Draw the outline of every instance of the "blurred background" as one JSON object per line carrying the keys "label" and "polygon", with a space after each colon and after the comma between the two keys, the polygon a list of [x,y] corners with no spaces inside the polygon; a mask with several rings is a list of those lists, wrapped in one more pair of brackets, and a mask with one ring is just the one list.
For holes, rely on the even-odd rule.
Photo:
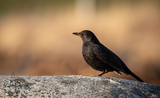
{"label": "blurred background", "polygon": [[[44,75],[97,75],[101,73],[101,72],[93,70],[90,66],[87,65],[82,56],[82,40],[78,37],[72,34],[74,32],[79,32],[83,30],[89,30],[93,31],[100,41],[100,42],[106,46],[118,55],[134,73],[147,83],[149,83],[160,86],[160,0],[147,0],[143,1],[137,0],[33,0],[18,0],[14,1],[10,0],[1,0],[0,3],[0,75],[11,75],[13,71],[17,75],[41,76]],[[120,76],[112,72],[104,75],[106,77],[114,77],[135,80],[135,79],[128,75],[123,74]]]}

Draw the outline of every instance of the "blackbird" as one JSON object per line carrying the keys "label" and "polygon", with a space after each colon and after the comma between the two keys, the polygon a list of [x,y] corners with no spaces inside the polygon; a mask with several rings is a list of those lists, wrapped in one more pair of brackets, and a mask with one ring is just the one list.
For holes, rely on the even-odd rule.
{"label": "blackbird", "polygon": [[76,32],[72,34],[77,35],[81,37],[83,42],[82,51],[83,56],[86,62],[94,69],[100,71],[102,71],[102,73],[97,76],[101,76],[106,73],[111,72],[115,72],[120,75],[121,75],[120,71],[128,75],[128,74],[132,76],[136,79],[141,82],[143,82],[143,80],[141,79],[132,72],[129,69],[121,59],[114,53],[102,44],[101,44],[97,38],[94,34],[94,33],[88,30],[84,30],[80,32]]}

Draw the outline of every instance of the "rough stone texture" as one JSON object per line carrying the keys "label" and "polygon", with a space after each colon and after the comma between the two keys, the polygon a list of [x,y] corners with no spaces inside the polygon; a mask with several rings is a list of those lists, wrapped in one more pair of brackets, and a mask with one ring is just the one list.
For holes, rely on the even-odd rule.
{"label": "rough stone texture", "polygon": [[153,85],[145,83],[134,81],[122,79],[112,78],[108,77],[88,76],[83,76],[73,75],[71,76],[0,76],[0,98],[15,98],[13,97],[20,98],[160,98],[160,87],[158,86]]}

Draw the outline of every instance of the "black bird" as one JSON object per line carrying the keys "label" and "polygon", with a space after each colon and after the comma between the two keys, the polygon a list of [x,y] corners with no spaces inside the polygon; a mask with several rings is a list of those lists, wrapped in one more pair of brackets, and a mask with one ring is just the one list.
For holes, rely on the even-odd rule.
{"label": "black bird", "polygon": [[84,30],[79,33],[76,32],[72,34],[77,35],[81,37],[83,42],[82,53],[85,60],[92,68],[99,71],[103,71],[104,72],[97,76],[101,76],[106,73],[114,71],[115,72],[119,74],[120,75],[121,75],[120,71],[128,75],[128,74],[132,76],[138,80],[138,81],[143,82],[143,80],[141,79],[132,72],[129,69],[121,59],[114,53],[102,44],[101,44],[97,38],[93,33],[94,32],[92,32],[88,30]]}

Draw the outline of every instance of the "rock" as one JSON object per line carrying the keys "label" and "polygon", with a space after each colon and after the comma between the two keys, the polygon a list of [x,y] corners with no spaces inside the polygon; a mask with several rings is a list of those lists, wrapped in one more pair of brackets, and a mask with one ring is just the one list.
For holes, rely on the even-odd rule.
{"label": "rock", "polygon": [[89,76],[72,75],[70,76],[0,76],[0,98],[15,98],[13,97],[20,98],[70,98],[160,98],[160,87],[158,86],[153,85],[141,82],[129,80],[114,78],[109,77]]}

